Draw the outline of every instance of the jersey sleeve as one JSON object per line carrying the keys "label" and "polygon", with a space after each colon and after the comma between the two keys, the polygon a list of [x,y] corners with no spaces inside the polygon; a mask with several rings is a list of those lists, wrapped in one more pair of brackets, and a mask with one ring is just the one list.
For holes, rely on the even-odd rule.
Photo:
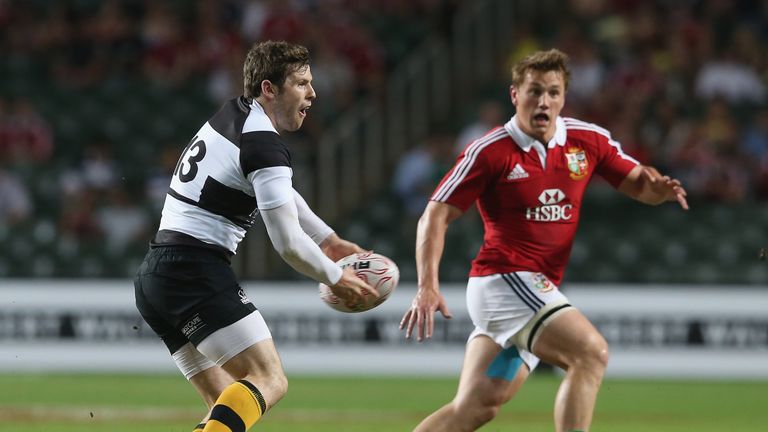
{"label": "jersey sleeve", "polygon": [[287,201],[294,199],[292,183],[292,174],[290,153],[287,146],[276,132],[270,131],[255,131],[242,134],[241,140],[240,163],[244,174],[253,186],[258,209],[261,211],[268,210],[284,205]]}
{"label": "jersey sleeve", "polygon": [[612,139],[610,135],[605,135],[596,133],[597,139],[597,144],[598,162],[596,166],[596,172],[610,183],[613,187],[617,188],[633,168],[639,164],[639,162],[624,152],[621,147],[620,143]]}
{"label": "jersey sleeve", "polygon": [[248,174],[247,178],[253,186],[256,199],[257,208],[261,211],[268,210],[284,205],[286,202],[294,200],[294,195],[292,183],[292,173],[290,168],[282,166],[277,166],[258,169]]}
{"label": "jersey sleeve", "polygon": [[458,158],[454,166],[443,178],[429,200],[453,205],[463,211],[467,210],[484,191],[493,175],[494,167],[488,149],[469,146]]}

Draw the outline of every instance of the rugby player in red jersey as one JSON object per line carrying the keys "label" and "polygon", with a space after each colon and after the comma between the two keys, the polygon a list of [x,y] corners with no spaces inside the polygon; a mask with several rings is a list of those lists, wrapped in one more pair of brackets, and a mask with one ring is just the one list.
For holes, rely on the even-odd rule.
{"label": "rugby player in red jersey", "polygon": [[416,431],[473,431],[494,418],[500,407],[516,393],[540,359],[566,371],[555,400],[555,428],[557,432],[586,431],[590,428],[595,401],[609,359],[606,340],[580,311],[571,305],[558,288],[573,245],[585,188],[594,174],[600,175],[622,193],[651,206],[674,200],[687,211],[686,193],[679,181],[660,174],[656,169],[642,165],[622,151],[620,144],[612,139],[608,131],[596,125],[559,115],[564,105],[569,76],[567,55],[557,50],[535,52],[513,66],[510,95],[517,114],[508,122],[468,145],[436,189],[418,224],[416,244],[418,291],[399,327],[420,341],[432,335],[436,310],[448,319],[452,316],[439,289],[438,272],[448,225],[476,202],[485,229],[484,242],[472,264],[467,290],[467,307],[475,328],[469,337],[457,395],[418,425]]}

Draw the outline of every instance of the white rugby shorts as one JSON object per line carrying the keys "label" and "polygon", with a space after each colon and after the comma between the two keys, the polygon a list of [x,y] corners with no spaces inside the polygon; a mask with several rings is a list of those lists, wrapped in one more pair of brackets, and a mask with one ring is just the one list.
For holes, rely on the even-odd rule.
{"label": "white rugby shorts", "polygon": [[571,307],[568,301],[555,284],[548,280],[541,272],[517,272],[469,278],[466,295],[468,312],[475,327],[468,340],[480,335],[488,336],[504,349],[516,346],[522,359],[532,372],[540,360],[531,352],[541,331],[553,318]]}

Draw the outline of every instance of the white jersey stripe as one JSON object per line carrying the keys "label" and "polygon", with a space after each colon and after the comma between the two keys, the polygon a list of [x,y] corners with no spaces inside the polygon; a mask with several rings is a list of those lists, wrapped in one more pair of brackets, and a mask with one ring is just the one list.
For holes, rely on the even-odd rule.
{"label": "white jersey stripe", "polygon": [[572,118],[564,118],[564,122],[568,125],[577,126],[583,126],[593,128],[595,131],[600,133],[605,136],[610,137],[610,133],[608,130],[601,127],[593,123],[584,122],[584,121]]}
{"label": "white jersey stripe", "polygon": [[574,130],[585,130],[595,132],[600,134],[606,137],[610,145],[616,148],[618,155],[623,159],[631,161],[639,165],[641,163],[635,159],[624,152],[622,148],[620,143],[612,139],[608,131],[592,124],[582,122],[578,125],[574,124],[569,124],[566,121],[567,129]]}
{"label": "white jersey stripe", "polygon": [[640,162],[632,157],[625,153],[624,152],[622,148],[620,143],[614,140],[610,139],[608,141],[611,146],[615,147],[619,156],[623,159],[631,161],[639,165],[640,165]]}
{"label": "white jersey stripe", "polygon": [[479,153],[486,147],[496,141],[508,135],[507,130],[503,128],[483,138],[477,140],[468,146],[464,159],[456,166],[452,174],[446,181],[432,196],[432,200],[444,202],[467,175],[475,161]]}

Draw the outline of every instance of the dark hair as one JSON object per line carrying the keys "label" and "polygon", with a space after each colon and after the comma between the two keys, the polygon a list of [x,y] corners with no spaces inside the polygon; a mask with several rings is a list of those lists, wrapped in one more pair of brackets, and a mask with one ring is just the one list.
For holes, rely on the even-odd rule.
{"label": "dark hair", "polygon": [[525,79],[526,74],[530,70],[534,70],[542,72],[556,71],[561,73],[567,90],[571,71],[568,67],[569,58],[566,54],[556,49],[552,49],[547,51],[538,51],[527,56],[515,64],[512,68],[512,84],[516,87],[521,86]]}
{"label": "dark hair", "polygon": [[254,44],[247,54],[243,67],[244,77],[244,97],[251,99],[261,95],[261,83],[266,79],[278,87],[282,87],[288,75],[308,65],[310,61],[308,49],[304,46],[283,41],[267,41]]}

